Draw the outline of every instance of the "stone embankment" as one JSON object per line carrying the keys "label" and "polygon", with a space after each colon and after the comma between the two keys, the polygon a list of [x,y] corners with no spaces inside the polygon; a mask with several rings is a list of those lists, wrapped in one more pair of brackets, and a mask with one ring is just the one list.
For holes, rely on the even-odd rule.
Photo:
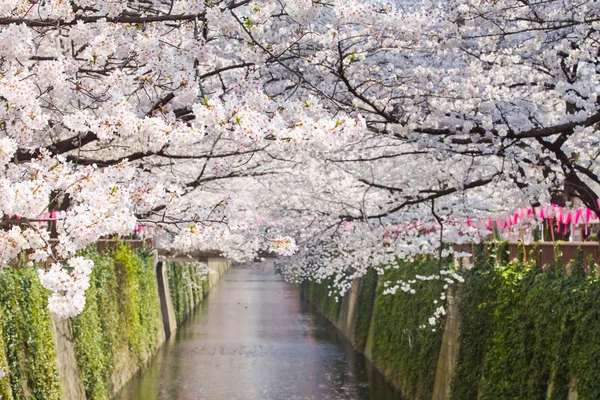
{"label": "stone embankment", "polygon": [[[414,294],[400,290],[393,294],[382,293],[400,281],[407,282],[421,276],[435,275],[440,268],[439,261],[423,257],[413,262],[399,261],[397,266],[380,275],[373,270],[354,282],[352,288],[340,301],[336,301],[333,281],[302,283],[302,294],[346,336],[359,351],[409,400],[441,400],[556,399],[565,400],[600,399],[600,268],[596,257],[598,250],[592,243],[573,249],[571,259],[567,262],[562,251],[564,244],[555,246],[554,261],[548,262],[547,249],[542,245],[517,248],[506,243],[490,243],[469,249],[474,257],[460,260],[464,268],[460,272],[465,282],[455,281],[444,288],[448,282],[443,279],[416,280]],[[440,304],[444,304],[445,314],[434,326],[428,321]],[[446,265],[459,261],[445,260]]]}
{"label": "stone embankment", "polygon": [[[36,399],[43,400],[84,400],[111,399],[135,375],[148,365],[157,351],[200,303],[230,267],[231,262],[220,258],[209,258],[201,263],[159,261],[156,252],[130,245],[126,241],[107,246],[88,248],[85,252],[95,263],[83,313],[72,319],[62,320],[50,314],[47,309],[47,294],[38,282],[36,269],[24,267],[8,269],[0,275],[0,367],[4,366],[7,374],[0,382],[0,400]],[[204,278],[197,272],[206,270],[206,265],[211,272]]]}

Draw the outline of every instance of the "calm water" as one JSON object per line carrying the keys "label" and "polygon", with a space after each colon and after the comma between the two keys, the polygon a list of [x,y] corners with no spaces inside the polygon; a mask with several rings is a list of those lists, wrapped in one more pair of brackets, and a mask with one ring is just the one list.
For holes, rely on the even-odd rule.
{"label": "calm water", "polygon": [[122,392],[117,400],[195,400],[199,399],[220,400],[309,400],[399,400],[399,396],[375,371],[365,365],[364,357],[356,353],[344,338],[339,335],[333,326],[302,303],[297,288],[286,283],[266,265],[263,269],[236,268],[231,270],[213,290],[202,306],[159,353],[148,370],[141,376],[133,380]]}

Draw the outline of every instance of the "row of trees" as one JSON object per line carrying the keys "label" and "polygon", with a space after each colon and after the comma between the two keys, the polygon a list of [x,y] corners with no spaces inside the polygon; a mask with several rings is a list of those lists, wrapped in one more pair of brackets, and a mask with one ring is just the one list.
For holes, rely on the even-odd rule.
{"label": "row of trees", "polygon": [[[349,277],[365,274],[367,267],[387,263],[395,257],[442,250],[441,242],[484,238],[488,228],[476,221],[523,206],[575,198],[597,213],[600,178],[598,161],[600,4],[593,1],[466,0],[373,2],[369,1],[243,0],[233,1],[165,0],[8,0],[0,4],[0,205],[5,229],[0,232],[0,261],[4,266],[27,248],[34,260],[56,265],[40,273],[63,307],[78,303],[64,315],[77,314],[90,267],[81,260],[68,262],[78,250],[106,235],[128,234],[140,223],[177,233],[173,245],[183,250],[218,249],[235,258],[249,257],[266,248],[286,255],[296,252],[283,268],[289,275],[304,277],[335,276],[343,291]],[[37,225],[45,212],[58,209],[66,211],[56,222],[57,244]]]}

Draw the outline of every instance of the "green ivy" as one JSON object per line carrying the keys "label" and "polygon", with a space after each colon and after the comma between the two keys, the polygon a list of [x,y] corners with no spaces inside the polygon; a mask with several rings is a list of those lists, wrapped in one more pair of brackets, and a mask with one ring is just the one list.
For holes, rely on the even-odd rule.
{"label": "green ivy", "polygon": [[452,399],[477,399],[480,384],[483,374],[483,361],[491,339],[494,310],[491,305],[499,283],[493,271],[496,256],[492,247],[481,244],[475,247],[474,256],[474,268],[463,272],[466,283],[462,287],[459,311],[460,325],[460,344],[466,343],[459,351],[454,378],[452,382]]}
{"label": "green ivy", "polygon": [[111,258],[100,256],[94,248],[89,248],[84,255],[94,261],[95,266],[90,278],[90,287],[86,292],[86,305],[82,313],[71,320],[74,336],[74,346],[77,360],[87,399],[108,399],[111,388],[111,359],[112,353],[109,344],[108,337],[111,331],[105,330],[106,320],[112,318],[113,312],[102,313],[101,310],[112,310],[103,308],[102,293],[112,288],[104,284],[104,277],[115,270]]}
{"label": "green ivy", "polygon": [[356,321],[354,332],[355,340],[355,344],[359,351],[363,352],[367,342],[377,290],[378,276],[376,269],[370,268],[366,274],[360,279],[358,296],[357,300]]}
{"label": "green ivy", "polygon": [[[444,282],[438,279],[430,281],[417,281],[413,286],[415,294],[406,293],[400,290],[394,295],[383,294],[386,285],[379,285],[375,302],[373,348],[372,352],[374,362],[387,378],[395,384],[406,398],[418,400],[423,399],[431,399],[434,385],[436,367],[442,340],[442,328],[433,328],[427,323],[437,307],[433,300],[438,300],[443,289]],[[382,282],[390,282],[392,286],[399,280],[407,281],[414,279],[417,274],[424,275],[437,274],[440,268],[439,260],[430,260],[423,257],[413,262],[398,261],[397,268],[387,269],[382,278]]]}
{"label": "green ivy", "polygon": [[[10,384],[10,377],[6,376],[0,380],[0,399],[12,399],[12,394]],[[4,372],[8,374],[9,373],[8,366],[8,362],[6,358],[5,349],[5,345],[3,339],[2,327],[0,323],[0,371],[4,368]]]}
{"label": "green ivy", "polygon": [[163,329],[160,308],[160,300],[158,294],[157,282],[155,272],[154,256],[145,248],[141,248],[136,251],[136,256],[140,263],[141,267],[138,272],[138,276],[140,295],[140,306],[139,310],[141,326],[141,352],[138,358],[139,362],[147,364],[155,353],[163,334]]}
{"label": "green ivy", "polygon": [[208,277],[202,277],[196,269],[193,263],[179,262],[168,262],[168,268],[169,288],[171,293],[171,297],[175,313],[177,324],[182,324],[185,320],[195,308],[203,299],[209,291],[209,284]]}
{"label": "green ivy", "polygon": [[183,273],[182,269],[176,265],[180,263],[168,263],[168,267],[167,271],[170,291],[173,306],[177,324],[180,324],[183,320],[186,314],[186,308],[185,293],[183,290]]}
{"label": "green ivy", "polygon": [[452,384],[452,399],[567,399],[570,384],[574,381],[579,399],[596,399],[600,398],[600,313],[600,282],[594,277],[586,277],[582,250],[578,250],[576,259],[571,261],[571,273],[567,275],[567,268],[562,262],[562,256],[557,248],[555,262],[543,269],[539,262],[538,250],[534,249],[526,264],[522,258],[508,263],[504,244],[499,244],[495,256],[491,245],[478,247],[475,252],[475,267],[463,273],[465,278],[459,310],[461,326],[457,367]]}
{"label": "green ivy", "polygon": [[45,400],[60,399],[61,393],[60,381],[56,360],[51,319],[47,306],[47,293],[40,285],[36,269],[22,268],[12,268],[0,274],[0,316],[2,339],[4,351],[0,353],[0,360],[5,357],[8,365],[9,376],[3,379],[10,379],[10,389],[6,388],[4,383],[0,388],[0,392],[7,397],[11,395],[14,400],[27,399],[34,399]]}
{"label": "green ivy", "polygon": [[[87,400],[110,399],[120,388],[114,386],[115,377],[132,370],[139,370],[147,365],[162,340],[162,322],[152,254],[144,248],[133,251],[124,244],[119,244],[116,249],[99,254],[94,245],[81,252],[85,257],[93,260],[95,264],[90,280],[90,287],[86,293],[86,305],[82,313],[71,320],[75,353]],[[0,274],[0,367],[7,365],[9,373],[0,383],[0,398],[4,400],[50,400],[59,399],[61,394],[60,381],[57,368],[51,319],[47,307],[47,292],[40,286],[36,271],[32,268],[12,268]],[[176,294],[180,315],[186,316],[208,291],[208,282],[200,278],[189,263],[182,263],[179,269],[174,267],[169,269],[169,278],[175,275],[171,282],[172,292]]]}
{"label": "green ivy", "polygon": [[87,399],[109,399],[119,388],[113,387],[113,376],[132,366],[138,369],[145,367],[160,343],[162,333],[161,329],[160,308],[154,273],[153,257],[147,249],[141,249],[135,252],[125,245],[120,243],[114,251],[100,254],[92,246],[85,251],[85,256],[94,260],[95,266],[91,276],[91,285],[86,294],[86,307],[80,315],[72,319],[75,352],[83,381]]}
{"label": "green ivy", "polygon": [[192,286],[194,303],[194,308],[201,303],[204,297],[203,287],[202,285],[203,281],[207,281],[209,277],[203,277],[194,269],[193,265],[190,265],[190,273],[193,282]]}
{"label": "green ivy", "polygon": [[[439,300],[444,284],[440,279],[415,283],[417,294],[408,294],[400,291],[393,295],[383,295],[384,285],[378,285],[378,275],[374,269],[370,269],[360,281],[356,310],[355,343],[359,350],[364,351],[372,321],[374,325],[373,347],[372,352],[375,363],[388,379],[401,389],[403,395],[409,399],[430,399],[432,395],[436,368],[442,337],[442,331],[438,326],[434,333],[427,322],[437,307],[433,300]],[[341,307],[341,300],[336,301],[335,293],[330,293],[333,287],[333,279],[321,282],[307,281],[302,282],[302,296],[316,307],[318,311],[332,321],[337,321]],[[440,269],[440,261],[421,258],[414,262],[399,261],[396,268],[388,269],[381,278],[382,282],[390,281],[394,285],[397,280],[413,280],[417,274],[424,275],[437,274]]]}
{"label": "green ivy", "polygon": [[319,312],[331,321],[336,322],[338,319],[341,308],[341,299],[337,294],[334,287],[334,282],[333,278],[329,278],[321,282],[311,281],[306,280],[302,284],[302,292],[304,297],[312,304],[316,307]]}
{"label": "green ivy", "polygon": [[[565,400],[573,385],[579,399],[600,399],[600,279],[593,263],[588,261],[591,273],[587,276],[582,250],[578,249],[569,269],[563,262],[559,248],[555,248],[555,262],[542,267],[540,247],[535,245],[526,258],[523,247],[519,247],[516,260],[510,260],[507,242],[479,244],[474,247],[474,267],[462,272],[465,282],[461,288],[459,309],[460,329],[458,358],[451,388],[451,398],[455,400],[488,399],[536,399]],[[420,328],[432,314],[443,283],[437,280],[416,283],[416,295],[399,292],[394,295],[383,295],[384,285],[377,286],[377,277],[374,271],[366,275],[360,282],[355,334],[357,347],[364,348],[370,327],[372,304],[370,300],[375,302],[373,321],[373,359],[378,368],[399,387],[407,399],[431,399],[442,336],[441,328],[434,331]],[[304,282],[301,293],[323,314],[335,321],[338,315],[340,302],[332,302],[331,281],[321,283]],[[396,281],[413,279],[416,274],[427,275],[439,271],[439,262],[422,258],[412,262],[398,262],[398,268],[388,269],[381,280],[394,285]]]}

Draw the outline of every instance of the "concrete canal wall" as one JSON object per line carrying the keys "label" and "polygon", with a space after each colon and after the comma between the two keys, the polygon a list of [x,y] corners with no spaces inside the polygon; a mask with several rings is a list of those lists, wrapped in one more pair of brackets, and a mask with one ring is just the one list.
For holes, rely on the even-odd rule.
{"label": "concrete canal wall", "polygon": [[145,249],[133,250],[124,243],[99,251],[95,248],[87,248],[85,256],[93,259],[95,264],[90,287],[86,294],[86,306],[82,314],[72,319],[59,319],[47,311],[47,293],[39,284],[35,268],[10,268],[0,275],[0,368],[4,367],[7,374],[0,382],[0,400],[36,399],[43,400],[85,400],[110,399],[136,374],[147,366],[160,347],[205,297],[232,265],[228,260],[212,257],[203,263],[211,272],[204,278],[197,273],[204,269],[200,263],[159,261],[155,253]]}
{"label": "concrete canal wall", "polygon": [[399,280],[408,281],[419,275],[427,276],[438,271],[439,262],[425,258],[411,262],[398,262],[398,269],[390,269],[380,276],[373,270],[353,283],[352,289],[338,302],[329,294],[334,286],[332,281],[303,283],[302,294],[339,329],[408,400],[562,399],[600,399],[600,269],[593,259],[585,260],[583,248],[566,264],[558,246],[554,263],[540,263],[540,248],[529,249],[526,262],[524,251],[512,252],[506,243],[474,247],[470,268],[460,270],[465,282],[452,284],[446,291],[445,316],[433,328],[428,321],[440,303],[440,293],[445,282],[438,280],[414,283],[414,295],[398,290],[394,295],[382,294],[384,290],[395,285]]}
{"label": "concrete canal wall", "polygon": [[[433,386],[440,386],[437,381],[442,381],[444,376],[452,375],[453,363],[440,363],[441,355],[439,350],[443,343],[448,352],[457,347],[453,341],[456,336],[445,335],[440,328],[435,332],[419,328],[415,323],[425,317],[425,309],[429,309],[433,315],[432,307],[425,304],[430,298],[422,298],[417,295],[404,298],[398,293],[394,295],[382,295],[384,287],[383,282],[400,278],[399,269],[380,277],[372,269],[365,277],[353,280],[352,288],[336,303],[336,296],[329,296],[331,282],[315,283],[304,283],[302,290],[304,296],[348,338],[355,348],[360,352],[408,399],[446,399],[442,396],[433,397]],[[440,378],[436,378],[436,370],[440,368]],[[447,358],[456,357],[448,353]]]}

